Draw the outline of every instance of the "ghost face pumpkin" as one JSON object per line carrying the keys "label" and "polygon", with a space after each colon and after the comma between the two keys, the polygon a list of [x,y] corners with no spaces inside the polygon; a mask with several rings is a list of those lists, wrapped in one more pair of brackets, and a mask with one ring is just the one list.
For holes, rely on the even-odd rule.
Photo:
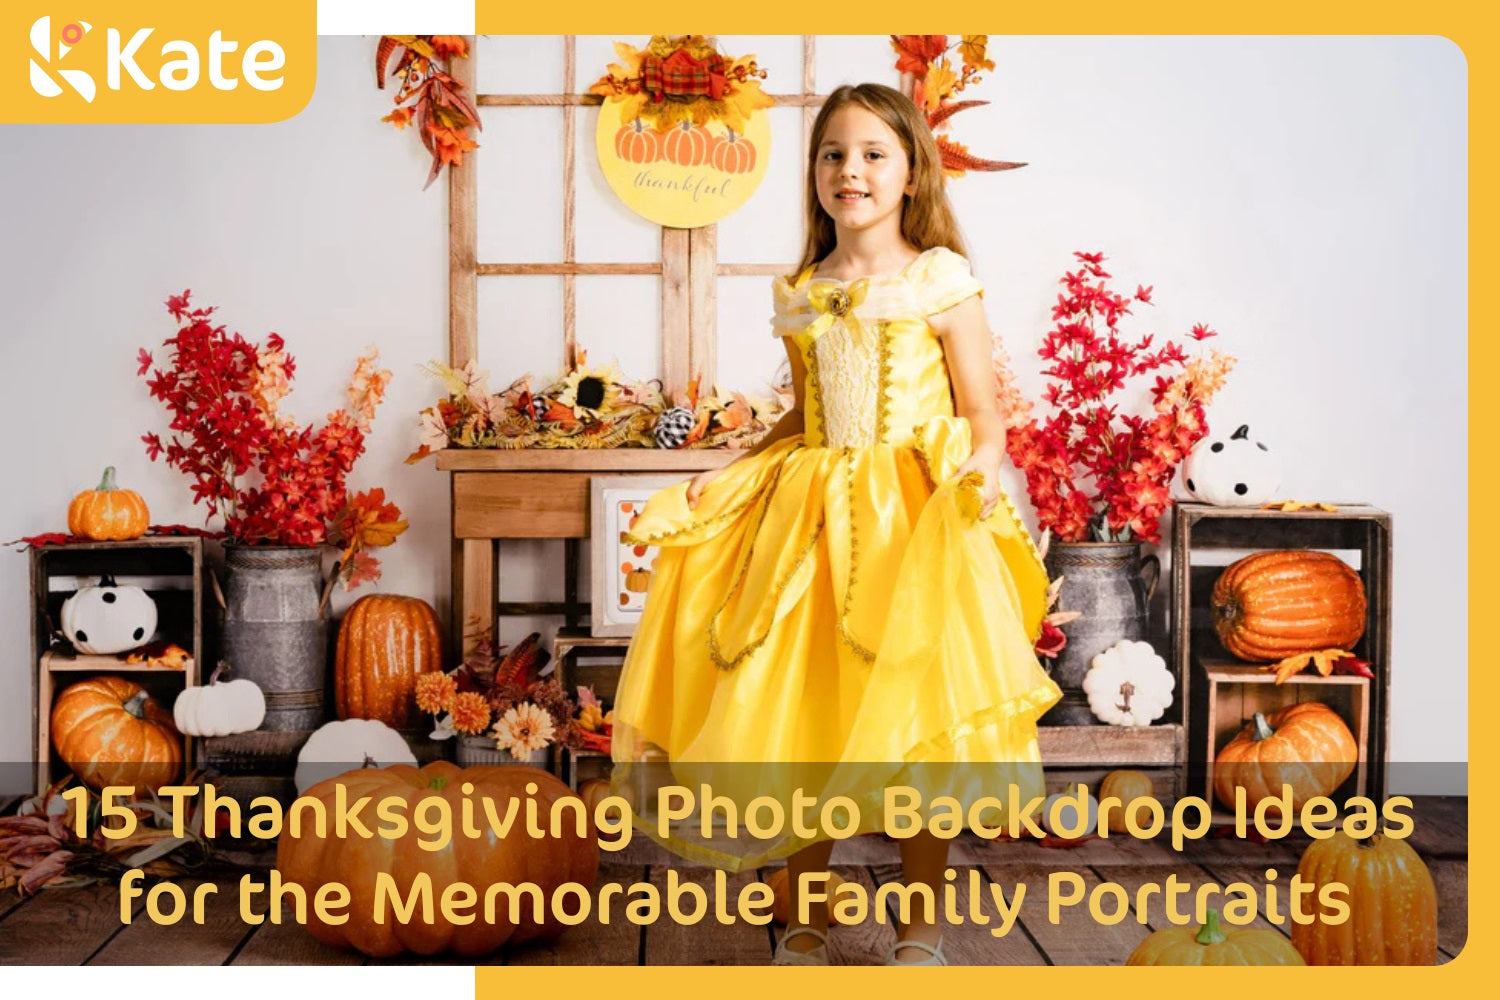
{"label": "ghost face pumpkin", "polygon": [[79,652],[87,654],[112,654],[134,649],[150,641],[157,627],[157,608],[152,598],[142,588],[131,586],[117,586],[112,577],[105,576],[98,586],[82,588],[64,601],[60,614],[62,630],[68,640]]}
{"label": "ghost face pumpkin", "polygon": [[1262,443],[1252,438],[1247,425],[1241,425],[1228,437],[1211,434],[1200,441],[1186,459],[1182,468],[1183,484],[1196,500],[1219,506],[1256,506],[1273,500],[1281,485],[1282,469],[1280,459]]}

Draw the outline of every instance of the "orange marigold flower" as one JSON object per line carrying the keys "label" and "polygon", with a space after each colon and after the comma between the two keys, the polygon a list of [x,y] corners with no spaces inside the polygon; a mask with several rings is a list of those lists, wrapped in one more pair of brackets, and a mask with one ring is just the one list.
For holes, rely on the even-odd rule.
{"label": "orange marigold flower", "polygon": [[440,671],[430,671],[418,675],[415,684],[415,697],[418,707],[425,712],[435,714],[453,709],[458,687],[454,678]]}
{"label": "orange marigold flower", "polygon": [[490,707],[484,696],[474,691],[468,691],[456,695],[451,707],[452,725],[455,731],[469,735],[477,735],[485,730],[490,721],[491,715]]}

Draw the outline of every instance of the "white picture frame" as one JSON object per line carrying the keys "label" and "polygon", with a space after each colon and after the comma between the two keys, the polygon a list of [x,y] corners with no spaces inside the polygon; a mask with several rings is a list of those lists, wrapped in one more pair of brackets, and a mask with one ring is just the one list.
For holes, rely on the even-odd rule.
{"label": "white picture frame", "polygon": [[630,573],[643,569],[650,573],[659,551],[655,546],[630,546],[623,541],[622,534],[652,495],[664,488],[684,481],[684,475],[593,475],[590,480],[590,581],[591,635],[598,637],[628,637],[633,635],[644,607],[645,587]]}

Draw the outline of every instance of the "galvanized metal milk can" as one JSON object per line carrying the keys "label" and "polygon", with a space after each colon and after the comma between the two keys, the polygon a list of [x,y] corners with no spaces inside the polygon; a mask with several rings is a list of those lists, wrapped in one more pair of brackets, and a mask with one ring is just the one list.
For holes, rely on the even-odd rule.
{"label": "galvanized metal milk can", "polygon": [[259,547],[228,545],[225,550],[227,568],[222,652],[238,678],[252,680],[262,689],[266,704],[265,730],[315,730],[328,720],[325,700],[328,620],[320,605],[323,582],[320,547]]}

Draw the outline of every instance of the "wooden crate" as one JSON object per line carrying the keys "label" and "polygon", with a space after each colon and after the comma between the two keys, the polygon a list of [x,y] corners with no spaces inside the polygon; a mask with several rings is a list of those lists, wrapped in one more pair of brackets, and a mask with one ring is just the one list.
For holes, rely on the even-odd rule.
{"label": "wooden crate", "polygon": [[[1182,502],[1174,507],[1171,628],[1174,664],[1186,690],[1181,693],[1187,706],[1189,787],[1202,789],[1214,754],[1227,740],[1221,733],[1249,717],[1229,719],[1247,704],[1279,705],[1299,700],[1332,699],[1359,740],[1361,792],[1378,800],[1385,793],[1389,748],[1389,698],[1391,675],[1391,602],[1392,520],[1389,513],[1366,504],[1340,504],[1338,511],[1270,511]],[[1336,554],[1358,572],[1367,594],[1366,629],[1352,652],[1371,663],[1374,680],[1340,676],[1325,679],[1306,671],[1277,689],[1273,677],[1235,659],[1222,646],[1214,629],[1210,598],[1215,581],[1229,563],[1252,552],[1278,549],[1312,549]]]}
{"label": "wooden crate", "polygon": [[[200,667],[205,649],[206,593],[204,586],[204,539],[197,537],[145,537],[129,541],[76,543],[60,546],[44,546],[30,549],[32,716],[35,787],[38,792],[67,774],[67,767],[54,757],[49,717],[57,692],[77,680],[108,674],[121,675],[139,684],[169,711],[182,689],[200,684]],[[71,647],[55,638],[63,602],[79,586],[89,586],[107,574],[123,585],[141,585],[155,601],[158,613],[158,640],[175,643],[190,652],[191,658],[182,670],[126,663],[123,656],[77,655]],[[195,749],[192,739],[183,739],[184,761],[193,762]]]}
{"label": "wooden crate", "polygon": [[1372,680],[1352,675],[1321,676],[1314,673],[1298,674],[1277,686],[1273,672],[1264,671],[1254,665],[1221,660],[1202,663],[1205,683],[1201,685],[1205,725],[1198,731],[1199,751],[1206,763],[1201,794],[1220,811],[1231,807],[1215,800],[1212,763],[1218,752],[1250,723],[1257,712],[1267,714],[1302,702],[1322,702],[1338,713],[1353,734],[1359,754],[1353,774],[1331,797],[1337,802],[1356,795],[1370,794],[1369,756],[1373,732],[1371,706]]}

